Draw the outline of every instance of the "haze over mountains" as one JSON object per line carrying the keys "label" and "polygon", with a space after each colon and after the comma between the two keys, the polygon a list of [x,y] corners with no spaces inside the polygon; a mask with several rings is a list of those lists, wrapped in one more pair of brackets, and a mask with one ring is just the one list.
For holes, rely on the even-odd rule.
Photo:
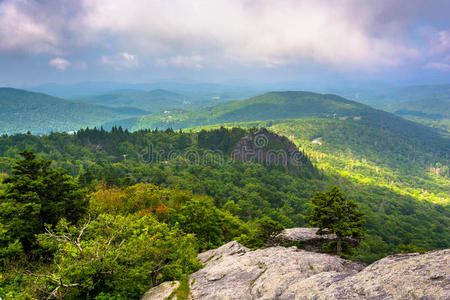
{"label": "haze over mountains", "polygon": [[[186,84],[170,82],[163,83],[133,84],[106,82],[88,82],[72,85],[49,84],[34,88],[36,90],[48,91],[54,95],[63,95],[71,100],[57,100],[60,105],[71,105],[73,115],[66,118],[64,114],[54,113],[58,108],[49,109],[47,105],[58,98],[45,98],[42,93],[40,98],[36,98],[36,94],[29,94],[29,102],[24,102],[27,93],[23,92],[21,96],[10,94],[12,90],[2,89],[3,114],[12,110],[11,102],[25,110],[37,108],[42,105],[38,110],[43,116],[48,112],[50,116],[44,127],[34,127],[41,133],[60,130],[74,130],[84,127],[122,125],[132,130],[143,128],[182,128],[224,122],[228,122],[309,117],[357,118],[365,114],[382,114],[366,106],[332,95],[327,96],[306,92],[301,95],[302,101],[296,103],[292,93],[267,93],[261,96],[263,87],[248,87],[213,84]],[[448,117],[450,93],[449,85],[437,85],[435,86],[414,86],[375,90],[360,89],[358,93],[350,89],[341,89],[342,94],[347,95],[359,102],[376,104],[385,110],[423,124],[449,131]],[[4,125],[0,128],[1,132],[24,132],[30,128],[27,123],[33,120],[25,116],[21,124],[15,131],[13,127]],[[58,115],[68,123],[64,126],[59,125]],[[159,86],[172,89],[157,89],[145,90],[142,88],[154,88]],[[244,101],[232,101],[247,98],[252,95],[257,96]],[[104,113],[93,116],[98,109]],[[90,113],[75,113],[84,109]],[[100,107],[91,106],[90,110],[86,104],[93,104]],[[34,108],[26,107],[34,104]],[[403,99],[413,99],[407,102]],[[86,96],[90,92],[95,94]],[[53,122],[51,117],[57,118]]]}
{"label": "haze over mountains", "polygon": [[88,127],[99,126],[103,123],[138,115],[146,114],[147,112],[135,107],[126,107],[114,108],[90,104],[77,101],[72,101],[54,97],[44,94],[9,88],[0,88],[0,134],[9,134],[29,132],[36,134],[40,134],[59,131],[75,131],[81,128]]}

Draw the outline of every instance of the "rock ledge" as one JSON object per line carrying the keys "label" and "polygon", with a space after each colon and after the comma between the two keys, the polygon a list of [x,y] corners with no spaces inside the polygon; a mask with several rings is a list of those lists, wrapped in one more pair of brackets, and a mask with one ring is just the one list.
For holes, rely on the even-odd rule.
{"label": "rock ledge", "polygon": [[[205,264],[204,268],[190,275],[191,290],[190,299],[281,299],[428,299],[450,299],[450,249],[429,252],[424,254],[402,254],[389,256],[366,267],[362,264],[331,255],[300,250],[295,247],[273,247],[252,251],[236,242],[231,242],[219,248],[199,254],[199,259]],[[174,288],[172,283],[165,283],[151,290],[158,289],[160,295],[170,294]],[[154,297],[150,299],[165,299]]]}

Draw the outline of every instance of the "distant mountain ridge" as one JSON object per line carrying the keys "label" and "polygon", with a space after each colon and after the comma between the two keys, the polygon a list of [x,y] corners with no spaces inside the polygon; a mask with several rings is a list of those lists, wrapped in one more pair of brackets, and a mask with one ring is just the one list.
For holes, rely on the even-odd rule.
{"label": "distant mountain ridge", "polygon": [[125,119],[130,117],[145,114],[149,112],[133,108],[128,107],[116,108],[112,108],[85,103],[67,100],[50,96],[42,93],[36,93],[18,89],[10,88],[0,88],[0,134],[9,134],[29,132],[36,134],[48,133],[52,131],[73,131],[81,128],[99,126],[103,123],[115,120]]}
{"label": "distant mountain ridge", "polygon": [[131,131],[146,128],[164,128],[171,127],[175,129],[224,123],[304,118],[321,118],[353,121],[383,128],[411,136],[418,134],[434,137],[438,136],[436,132],[422,125],[406,120],[387,112],[373,108],[369,106],[331,94],[321,94],[303,91],[289,91],[285,92],[271,92],[240,101],[230,102],[190,112],[175,112],[142,116],[129,119],[120,123],[108,123],[106,127],[125,124]]}
{"label": "distant mountain ridge", "polygon": [[413,121],[432,127],[438,128],[448,132],[450,136],[450,98],[447,99],[443,98],[441,99],[426,99],[402,102],[390,105],[384,108],[385,110]]}
{"label": "distant mountain ridge", "polygon": [[446,118],[450,118],[450,98],[448,99],[427,99],[411,101],[402,102],[390,105],[386,107],[386,110],[400,115],[408,115],[425,117],[433,119]]}
{"label": "distant mountain ridge", "polygon": [[[134,126],[130,129],[153,128],[162,128],[167,127],[180,128],[230,122],[283,119],[309,117],[338,118],[357,118],[367,114],[367,111],[375,110],[367,106],[335,95],[324,95],[311,92],[298,91],[289,91],[287,92],[270,92],[244,100],[225,103],[219,105],[185,113],[164,114],[149,116],[145,116],[134,119]],[[132,120],[128,120],[128,124],[133,123]]]}
{"label": "distant mountain ridge", "polygon": [[93,104],[115,107],[134,107],[147,110],[154,112],[158,112],[169,109],[176,108],[181,108],[192,103],[187,98],[187,97],[181,94],[161,89],[158,89],[149,91],[137,90],[119,90],[112,92],[95,96],[79,98],[77,100]]}

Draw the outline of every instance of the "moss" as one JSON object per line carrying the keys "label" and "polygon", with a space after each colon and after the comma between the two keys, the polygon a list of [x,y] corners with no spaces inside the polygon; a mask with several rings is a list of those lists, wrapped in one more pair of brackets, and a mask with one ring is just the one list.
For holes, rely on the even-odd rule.
{"label": "moss", "polygon": [[179,280],[180,284],[178,288],[169,296],[169,299],[172,299],[175,294],[177,298],[175,299],[180,300],[187,300],[190,292],[189,279],[188,275],[183,275],[183,277]]}

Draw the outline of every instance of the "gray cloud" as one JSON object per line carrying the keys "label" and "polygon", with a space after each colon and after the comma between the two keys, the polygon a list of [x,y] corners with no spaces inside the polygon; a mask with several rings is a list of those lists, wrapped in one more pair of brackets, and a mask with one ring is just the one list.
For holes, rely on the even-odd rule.
{"label": "gray cloud", "polygon": [[[339,0],[213,0],[173,0],[169,1],[149,0],[100,0],[60,1],[4,0],[0,5],[0,55],[37,55],[68,56],[94,49],[101,57],[101,64],[120,70],[138,67],[137,54],[142,62],[150,61],[160,67],[174,67],[200,69],[206,67],[221,67],[230,65],[277,67],[310,61],[341,70],[375,70],[397,66],[427,56],[446,55],[449,45],[449,31],[436,29],[431,47],[424,52],[410,38],[412,25],[419,18],[429,18],[429,11],[438,11],[440,1],[431,3],[424,0],[377,1]],[[119,53],[114,55],[101,55],[104,50]]]}

